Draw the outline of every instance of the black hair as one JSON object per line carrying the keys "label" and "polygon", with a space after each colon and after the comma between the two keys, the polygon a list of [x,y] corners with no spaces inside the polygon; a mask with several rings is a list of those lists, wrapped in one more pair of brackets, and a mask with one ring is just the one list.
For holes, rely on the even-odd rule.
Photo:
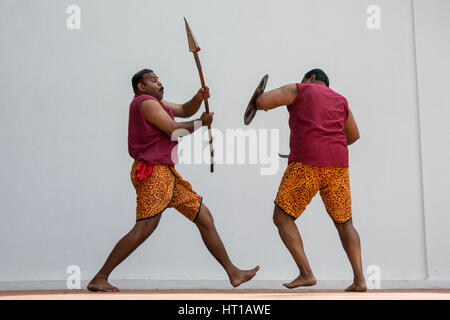
{"label": "black hair", "polygon": [[322,81],[325,82],[326,86],[329,87],[329,79],[325,72],[323,70],[319,69],[313,69],[305,74],[304,77],[305,78],[309,79],[314,73],[315,75],[316,80]]}
{"label": "black hair", "polygon": [[137,92],[138,88],[138,83],[142,82],[143,77],[144,75],[149,73],[153,73],[153,71],[149,69],[144,69],[140,71],[133,75],[132,80],[132,85],[134,92]]}

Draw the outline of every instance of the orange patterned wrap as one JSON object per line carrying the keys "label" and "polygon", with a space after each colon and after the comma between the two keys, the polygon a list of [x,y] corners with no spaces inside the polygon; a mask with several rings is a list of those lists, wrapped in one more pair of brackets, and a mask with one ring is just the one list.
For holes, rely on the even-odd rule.
{"label": "orange patterned wrap", "polygon": [[297,162],[291,162],[288,166],[285,172],[279,187],[277,196],[274,202],[282,211],[295,219],[300,216],[315,195],[319,192],[328,214],[335,223],[344,223],[349,221],[352,217],[350,184],[348,167],[338,167],[340,168],[314,166]]}
{"label": "orange patterned wrap", "polygon": [[151,218],[161,213],[167,208],[174,208],[185,216],[191,221],[195,221],[200,209],[202,202],[202,197],[192,190],[190,183],[184,180],[176,170],[168,165],[154,165],[152,175],[140,182],[136,176],[136,172],[139,162],[135,161],[132,166],[131,173],[131,180],[136,191],[137,196],[136,221]]}

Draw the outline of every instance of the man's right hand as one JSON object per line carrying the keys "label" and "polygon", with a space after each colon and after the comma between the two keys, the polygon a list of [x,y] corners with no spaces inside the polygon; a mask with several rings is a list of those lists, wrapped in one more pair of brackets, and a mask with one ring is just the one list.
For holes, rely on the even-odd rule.
{"label": "man's right hand", "polygon": [[202,122],[202,126],[208,126],[212,123],[213,119],[214,112],[210,113],[203,112],[203,113],[200,118]]}

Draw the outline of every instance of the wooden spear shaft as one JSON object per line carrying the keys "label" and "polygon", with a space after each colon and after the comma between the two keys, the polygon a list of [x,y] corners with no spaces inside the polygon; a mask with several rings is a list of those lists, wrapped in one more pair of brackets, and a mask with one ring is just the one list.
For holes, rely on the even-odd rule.
{"label": "wooden spear shaft", "polygon": [[[209,124],[208,126],[209,142],[211,158],[210,171],[212,174],[214,171],[214,152],[212,134],[211,129],[211,125]],[[193,52],[193,53],[197,67],[199,74],[200,79],[202,88],[205,89],[206,87],[203,75],[202,70],[201,64],[197,52]],[[204,97],[204,101],[206,112],[206,113],[210,114],[209,109],[208,99]]]}

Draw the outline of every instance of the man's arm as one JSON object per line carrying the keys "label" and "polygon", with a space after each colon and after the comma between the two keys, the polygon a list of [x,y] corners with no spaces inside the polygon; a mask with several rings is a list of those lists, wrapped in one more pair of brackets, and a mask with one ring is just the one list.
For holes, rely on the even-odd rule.
{"label": "man's arm", "polygon": [[352,113],[350,109],[349,110],[349,115],[346,121],[345,126],[345,132],[347,139],[347,145],[351,145],[352,144],[360,138],[358,127]]}
{"label": "man's arm", "polygon": [[289,84],[273,90],[264,93],[259,96],[256,101],[256,108],[259,110],[269,110],[281,106],[288,105],[292,104],[297,96],[298,92],[298,88],[296,84]]}
{"label": "man's arm", "polygon": [[192,121],[184,122],[178,122],[174,121],[158,102],[149,99],[141,102],[139,107],[147,121],[171,137],[175,130],[180,129],[187,130],[187,133],[183,134],[180,131],[177,135],[177,137],[183,136],[191,133],[198,128],[194,126],[194,121],[200,121],[203,126],[207,126],[212,122],[214,113],[207,114],[205,113],[202,114],[201,118]]}
{"label": "man's arm", "polygon": [[162,102],[167,106],[173,111],[175,117],[188,118],[196,113],[200,107],[204,99],[210,97],[209,93],[209,89],[207,86],[205,89],[201,88],[192,99],[182,105],[163,100]]}

